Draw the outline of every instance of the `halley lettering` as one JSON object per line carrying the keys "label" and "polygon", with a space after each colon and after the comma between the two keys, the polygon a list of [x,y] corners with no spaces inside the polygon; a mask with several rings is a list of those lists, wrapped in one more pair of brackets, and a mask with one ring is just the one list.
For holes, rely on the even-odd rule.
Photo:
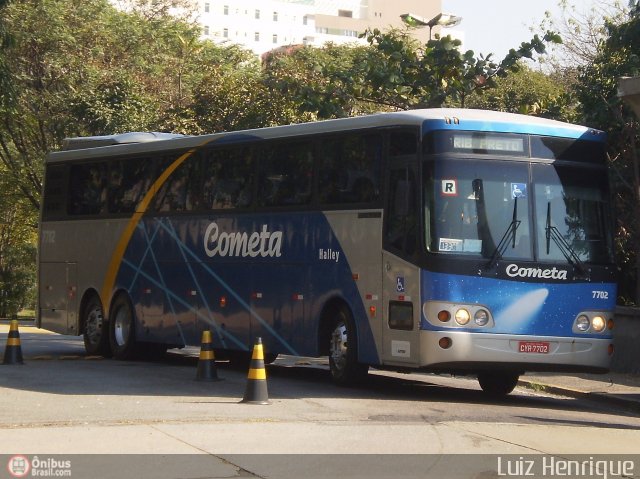
{"label": "halley lettering", "polygon": [[220,232],[218,224],[214,222],[209,224],[205,232],[204,239],[204,248],[207,256],[234,257],[281,257],[281,252],[283,232],[281,231],[269,232],[266,224],[262,226],[261,231],[249,234],[245,232]]}
{"label": "halley lettering", "polygon": [[532,278],[563,280],[567,280],[567,270],[560,270],[555,267],[549,269],[520,267],[516,264],[511,264],[506,267],[506,274],[511,277]]}

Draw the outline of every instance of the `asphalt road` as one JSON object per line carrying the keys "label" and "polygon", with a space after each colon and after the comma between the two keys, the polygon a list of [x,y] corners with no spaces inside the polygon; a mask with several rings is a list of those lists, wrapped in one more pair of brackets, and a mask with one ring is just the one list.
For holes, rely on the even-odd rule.
{"label": "asphalt road", "polygon": [[[416,460],[416,471],[425,471],[424,458],[448,458],[435,461],[451,473],[451,464],[481,466],[477,456],[490,463],[468,476],[441,475],[437,477],[500,477],[496,456],[550,455],[560,457],[618,454],[627,457],[640,453],[640,416],[587,400],[561,397],[519,388],[502,401],[489,401],[480,390],[475,379],[416,374],[409,375],[372,371],[366,385],[353,389],[336,387],[331,383],[325,361],[284,357],[267,367],[269,405],[240,404],[247,384],[247,371],[224,362],[216,363],[221,382],[196,382],[197,349],[171,353],[158,361],[121,361],[85,356],[80,338],[48,334],[21,327],[21,339],[25,365],[0,365],[0,455],[93,455],[93,462],[103,460],[106,454],[142,454],[139,464],[154,458],[152,466],[169,475],[152,477],[311,477],[307,472],[323,464],[354,471],[353,461],[373,469],[366,477],[414,477],[397,474],[409,470],[407,463]],[[197,465],[196,470],[160,466],[163,457],[182,453],[190,466]],[[129,477],[107,465],[95,477]],[[384,456],[386,466],[396,465],[395,474],[377,462]],[[635,466],[635,477],[640,477],[640,460]],[[0,334],[0,344],[4,345],[6,334]],[[73,477],[84,477],[76,471]]]}

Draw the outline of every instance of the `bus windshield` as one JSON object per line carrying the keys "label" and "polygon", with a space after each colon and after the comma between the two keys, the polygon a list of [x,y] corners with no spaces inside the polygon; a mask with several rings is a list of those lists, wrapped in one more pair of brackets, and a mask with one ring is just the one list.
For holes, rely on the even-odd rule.
{"label": "bus windshield", "polygon": [[612,261],[612,246],[609,240],[610,234],[608,190],[604,175],[598,171],[570,166],[489,160],[438,159],[425,165],[425,210],[427,230],[427,250],[432,252],[490,259],[534,260],[573,263],[606,263]]}

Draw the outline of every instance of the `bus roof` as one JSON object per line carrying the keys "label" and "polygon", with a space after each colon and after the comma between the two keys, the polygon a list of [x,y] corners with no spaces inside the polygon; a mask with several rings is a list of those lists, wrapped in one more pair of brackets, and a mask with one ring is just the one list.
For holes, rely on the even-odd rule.
{"label": "bus roof", "polygon": [[589,136],[590,140],[604,141],[604,134],[597,130],[558,121],[525,115],[485,110],[450,108],[438,108],[436,109],[421,109],[387,113],[380,113],[356,117],[270,127],[256,129],[216,133],[198,136],[189,136],[167,133],[156,133],[134,132],[115,135],[72,138],[65,139],[61,151],[49,153],[48,160],[53,162],[96,157],[117,156],[149,152],[195,148],[212,142],[233,143],[246,139],[262,139],[299,136],[397,125],[414,125],[423,127],[426,131],[444,129],[449,129],[525,133],[574,138],[583,138]]}

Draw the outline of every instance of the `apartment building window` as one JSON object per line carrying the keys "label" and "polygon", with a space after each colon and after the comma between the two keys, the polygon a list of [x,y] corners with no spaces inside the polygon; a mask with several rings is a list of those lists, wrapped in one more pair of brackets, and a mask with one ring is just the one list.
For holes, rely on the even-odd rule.
{"label": "apartment building window", "polygon": [[260,11],[261,10],[257,9],[255,11],[255,19],[260,19]]}
{"label": "apartment building window", "polygon": [[273,15],[273,21],[276,22],[278,21],[278,12],[275,12],[274,10]]}
{"label": "apartment building window", "polygon": [[305,16],[303,16],[303,25],[307,25],[308,23],[308,18],[305,14]]}
{"label": "apartment building window", "polygon": [[205,13],[209,13],[210,11],[210,3],[206,2],[204,5],[204,11]]}
{"label": "apartment building window", "polygon": [[229,37],[229,33],[228,28],[224,28],[223,31],[223,36],[224,38],[228,38]]}
{"label": "apartment building window", "polygon": [[275,45],[276,44],[278,43],[278,36],[277,34],[273,34],[272,41]]}
{"label": "apartment building window", "polygon": [[229,7],[228,5],[224,5],[223,10],[223,14],[225,15],[229,15]]}
{"label": "apartment building window", "polygon": [[338,10],[338,16],[341,17],[345,17],[352,18],[353,16],[353,12],[348,10]]}
{"label": "apartment building window", "polygon": [[206,36],[210,35],[209,34],[209,26],[204,26],[203,30],[203,34]]}
{"label": "apartment building window", "polygon": [[254,40],[255,42],[259,42],[260,40],[260,34],[259,32],[255,32],[254,35]]}

